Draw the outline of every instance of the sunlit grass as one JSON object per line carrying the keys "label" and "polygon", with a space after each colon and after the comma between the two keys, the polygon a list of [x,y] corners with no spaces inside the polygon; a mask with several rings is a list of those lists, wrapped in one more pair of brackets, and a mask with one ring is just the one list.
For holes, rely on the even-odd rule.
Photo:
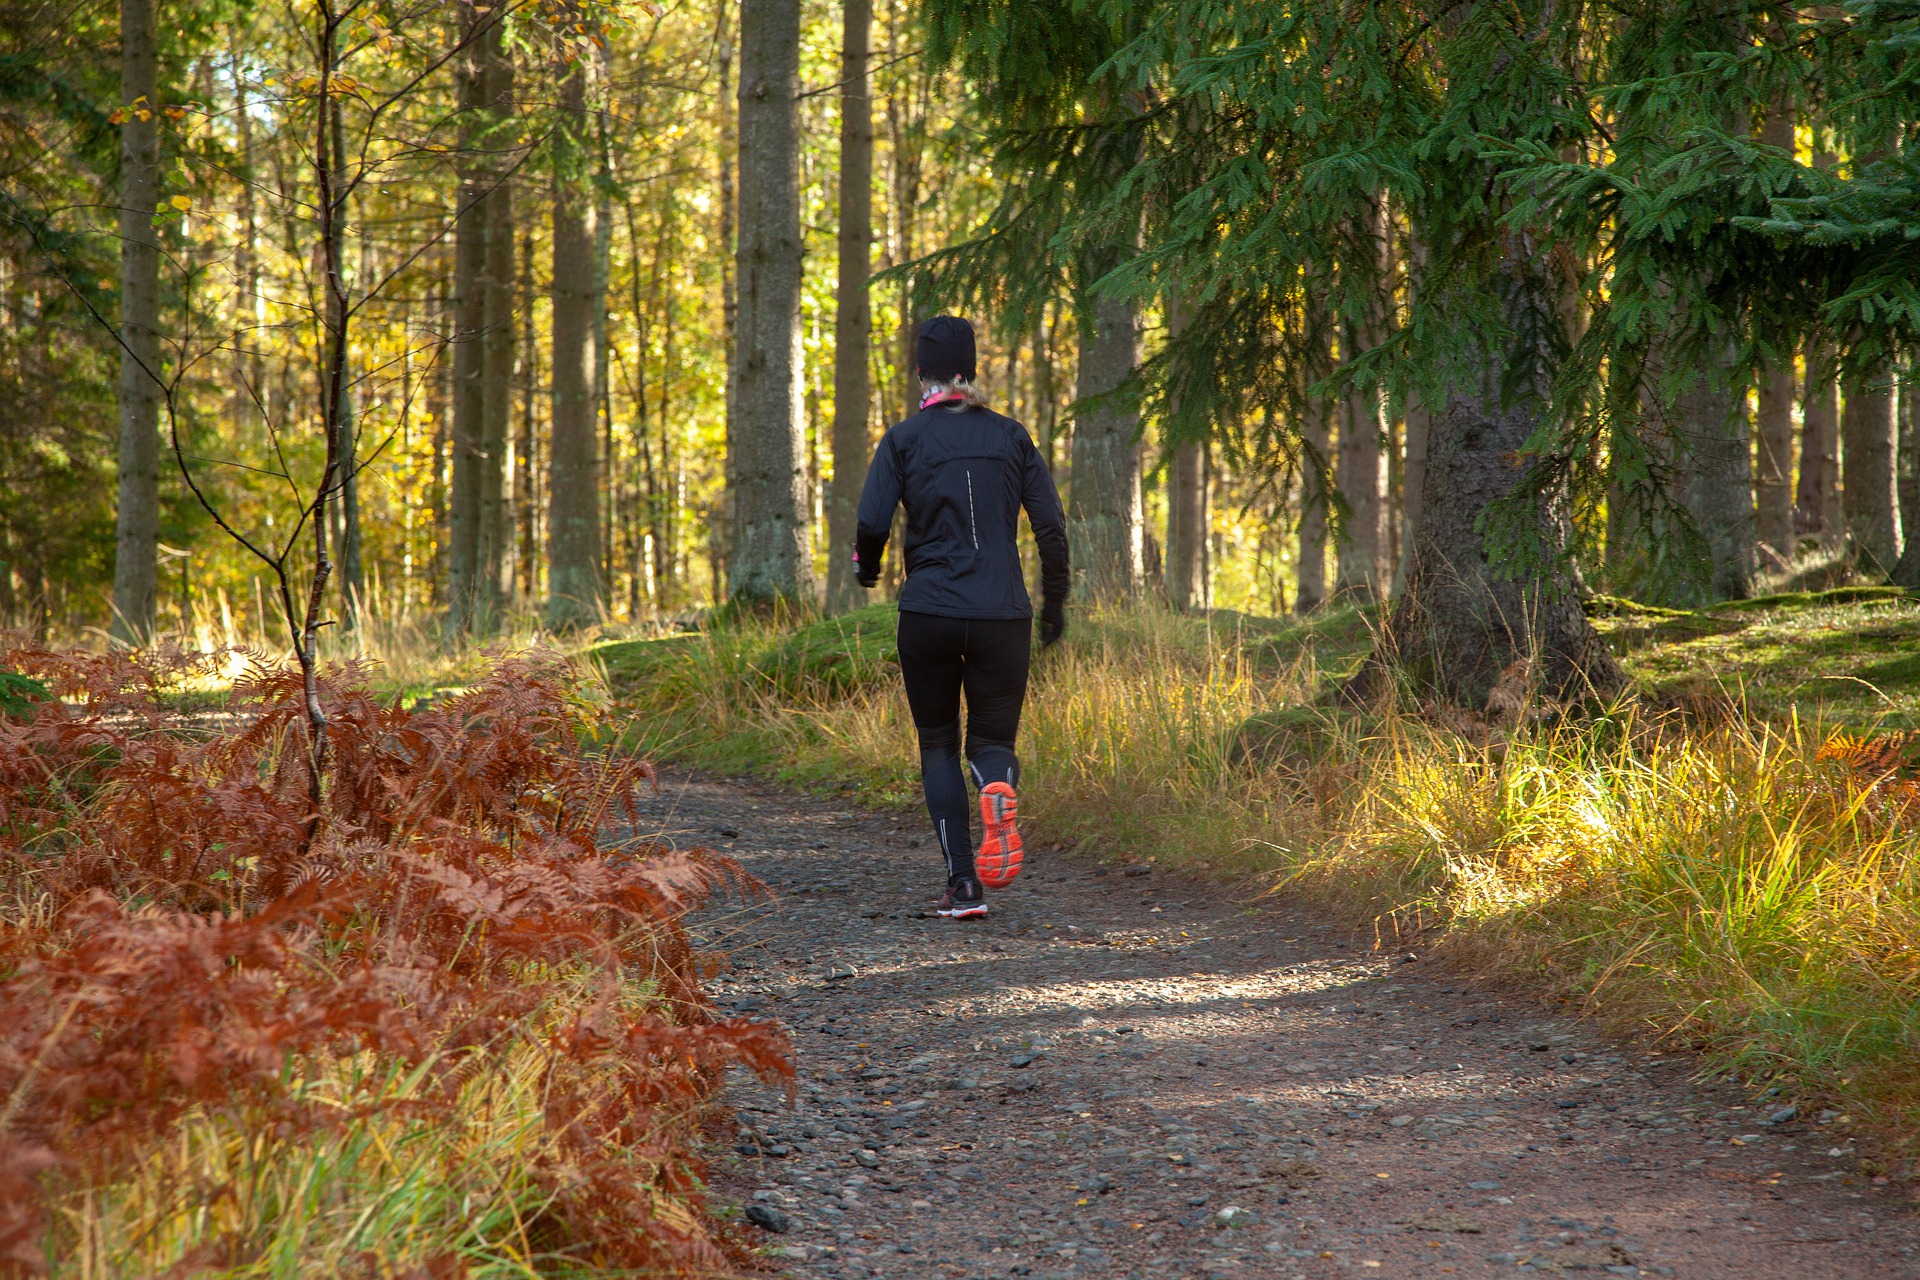
{"label": "sunlit grass", "polygon": [[[1391,942],[1418,936],[1473,969],[1525,979],[1630,1032],[1705,1049],[1725,1067],[1847,1103],[1911,1134],[1920,1124],[1920,826],[1890,784],[1819,756],[1835,729],[1877,731],[1853,699],[1829,713],[1759,674],[1724,681],[1715,718],[1702,720],[1631,702],[1601,719],[1540,723],[1485,745],[1398,708],[1333,711],[1322,695],[1365,645],[1365,623],[1348,613],[1306,627],[1231,618],[1209,623],[1149,610],[1077,621],[1067,643],[1038,657],[1022,735],[1023,818],[1033,846],[1072,839],[1085,852],[1228,875],[1248,888],[1308,895]],[[875,619],[846,629],[843,657],[867,663],[870,677],[835,695],[766,677],[771,655],[791,633],[744,629],[611,650],[610,680],[650,726],[649,747],[727,769],[757,769],[899,806],[918,803],[915,737]],[[1901,598],[1781,601],[1750,612],[1786,646],[1862,624],[1906,626],[1916,610]],[[1845,680],[1845,656],[1822,653],[1820,671]],[[807,642],[825,654],[832,636],[817,631]]]}

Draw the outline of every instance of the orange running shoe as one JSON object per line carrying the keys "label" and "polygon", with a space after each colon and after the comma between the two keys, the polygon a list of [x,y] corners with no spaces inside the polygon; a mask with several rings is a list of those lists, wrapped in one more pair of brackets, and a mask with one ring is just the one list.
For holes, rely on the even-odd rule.
{"label": "orange running shoe", "polygon": [[1006,782],[991,782],[981,789],[980,802],[985,834],[975,861],[977,876],[986,887],[1003,888],[1017,877],[1022,867],[1024,849],[1021,838],[1016,828],[1017,798],[1014,788]]}

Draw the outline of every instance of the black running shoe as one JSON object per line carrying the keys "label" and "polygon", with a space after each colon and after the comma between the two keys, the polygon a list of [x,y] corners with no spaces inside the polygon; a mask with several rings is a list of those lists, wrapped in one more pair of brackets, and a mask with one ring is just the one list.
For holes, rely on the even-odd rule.
{"label": "black running shoe", "polygon": [[936,905],[936,913],[940,916],[955,919],[985,917],[988,913],[981,884],[977,879],[969,877],[950,887]]}

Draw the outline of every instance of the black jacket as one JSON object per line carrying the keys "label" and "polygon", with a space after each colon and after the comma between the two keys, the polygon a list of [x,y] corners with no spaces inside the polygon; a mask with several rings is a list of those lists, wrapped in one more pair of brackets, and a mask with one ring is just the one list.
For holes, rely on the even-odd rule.
{"label": "black jacket", "polygon": [[1062,507],[1044,460],[1025,429],[1013,419],[980,407],[935,406],[923,409],[887,431],[869,468],[858,511],[855,553],[860,577],[878,574],[897,504],[905,503],[904,561],[907,579],[898,601],[901,610],[956,618],[1017,619],[1033,616],[1017,547],[1018,513],[1024,506],[1039,550],[1043,596],[1053,610],[1064,605],[1070,582],[1068,544]]}

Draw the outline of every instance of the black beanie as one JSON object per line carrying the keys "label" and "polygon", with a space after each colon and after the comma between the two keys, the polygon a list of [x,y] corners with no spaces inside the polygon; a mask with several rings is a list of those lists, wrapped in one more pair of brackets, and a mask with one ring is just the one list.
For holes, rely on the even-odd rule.
{"label": "black beanie", "polygon": [[970,381],[976,378],[976,355],[974,330],[964,318],[940,315],[925,321],[919,327],[916,344],[916,362],[919,375],[927,381],[949,381],[962,376]]}

